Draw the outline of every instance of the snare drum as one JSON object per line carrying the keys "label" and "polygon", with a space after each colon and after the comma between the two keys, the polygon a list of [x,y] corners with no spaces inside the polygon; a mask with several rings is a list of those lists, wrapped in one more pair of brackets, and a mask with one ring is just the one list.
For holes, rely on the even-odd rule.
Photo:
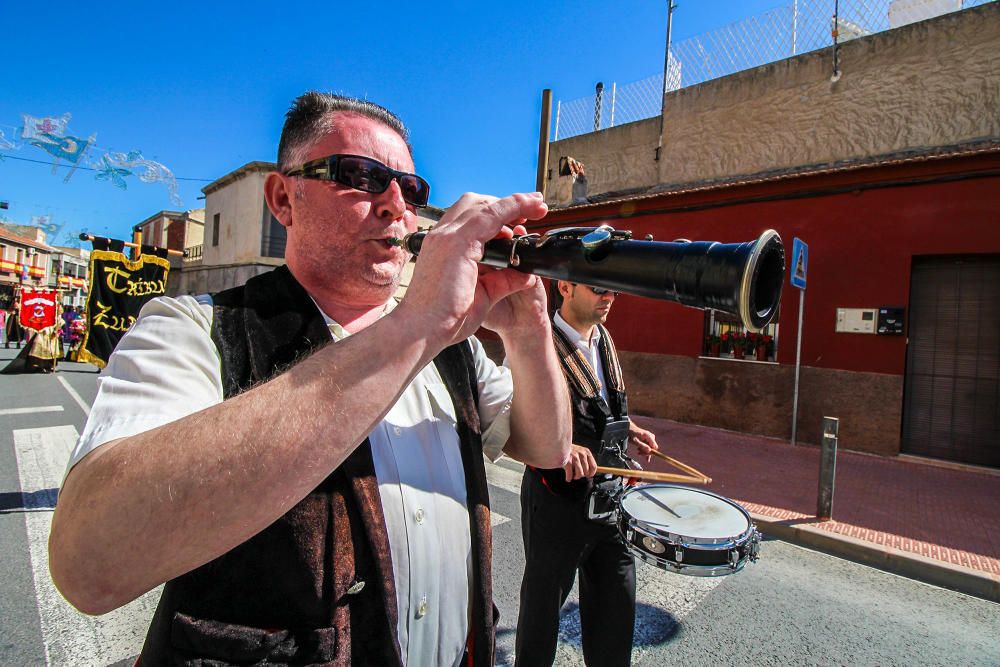
{"label": "snare drum", "polygon": [[749,561],[757,561],[760,536],[749,515],[741,506],[719,495],[703,490],[669,484],[649,484],[630,489],[620,496],[618,524],[619,530],[630,552],[641,560],[664,570],[693,576],[720,576],[738,572]]}

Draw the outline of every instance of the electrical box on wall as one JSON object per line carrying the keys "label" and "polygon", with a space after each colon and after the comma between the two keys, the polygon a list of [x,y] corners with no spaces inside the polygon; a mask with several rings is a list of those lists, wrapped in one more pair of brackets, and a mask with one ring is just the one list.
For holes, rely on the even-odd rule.
{"label": "electrical box on wall", "polygon": [[877,333],[880,335],[903,335],[904,331],[904,322],[905,308],[901,307],[880,307],[879,312],[877,326]]}
{"label": "electrical box on wall", "polygon": [[872,334],[876,334],[876,326],[878,309],[874,308],[837,308],[837,314],[835,332],[842,332]]}

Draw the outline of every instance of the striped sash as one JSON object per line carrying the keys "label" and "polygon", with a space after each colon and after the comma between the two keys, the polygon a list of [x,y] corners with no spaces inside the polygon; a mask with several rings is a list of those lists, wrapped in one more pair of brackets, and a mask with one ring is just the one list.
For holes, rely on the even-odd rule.
{"label": "striped sash", "polygon": [[[552,328],[555,347],[566,376],[576,393],[586,398],[592,399],[600,396],[600,382],[586,355],[554,324]],[[619,393],[624,393],[624,382],[614,343],[607,329],[602,324],[597,324],[601,336],[598,351],[610,384],[609,388]]]}

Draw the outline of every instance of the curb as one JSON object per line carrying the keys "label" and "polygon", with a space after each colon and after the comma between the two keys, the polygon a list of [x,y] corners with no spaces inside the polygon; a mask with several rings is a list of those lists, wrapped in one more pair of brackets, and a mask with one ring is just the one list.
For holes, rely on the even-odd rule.
{"label": "curb", "polygon": [[876,568],[891,573],[994,602],[1000,604],[1000,577],[961,566],[929,558],[890,547],[870,543],[848,536],[832,534],[816,527],[805,525],[789,525],[783,521],[755,513],[749,513],[763,536],[772,537]]}

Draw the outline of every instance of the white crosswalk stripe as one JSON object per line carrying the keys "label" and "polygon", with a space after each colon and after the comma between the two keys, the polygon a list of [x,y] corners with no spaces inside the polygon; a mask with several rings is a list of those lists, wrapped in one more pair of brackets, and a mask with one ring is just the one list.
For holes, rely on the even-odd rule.
{"label": "white crosswalk stripe", "polygon": [[55,405],[51,406],[44,406],[24,408],[18,408],[0,409],[0,416],[5,416],[25,414],[32,414],[50,412],[60,412],[64,410],[63,406],[59,405]]}
{"label": "white crosswalk stripe", "polygon": [[47,545],[52,516],[51,509],[72,448],[78,436],[77,429],[72,426],[14,430],[13,435],[22,492],[31,511],[24,512],[29,549],[47,665],[107,665],[137,655],[159,596],[158,589],[111,613],[98,617],[91,617],[80,613],[70,606],[56,590],[49,574]]}
{"label": "white crosswalk stripe", "polygon": [[91,411],[90,406],[69,383],[61,374],[57,379],[64,388],[70,395],[83,411],[85,415],[89,416]]}

